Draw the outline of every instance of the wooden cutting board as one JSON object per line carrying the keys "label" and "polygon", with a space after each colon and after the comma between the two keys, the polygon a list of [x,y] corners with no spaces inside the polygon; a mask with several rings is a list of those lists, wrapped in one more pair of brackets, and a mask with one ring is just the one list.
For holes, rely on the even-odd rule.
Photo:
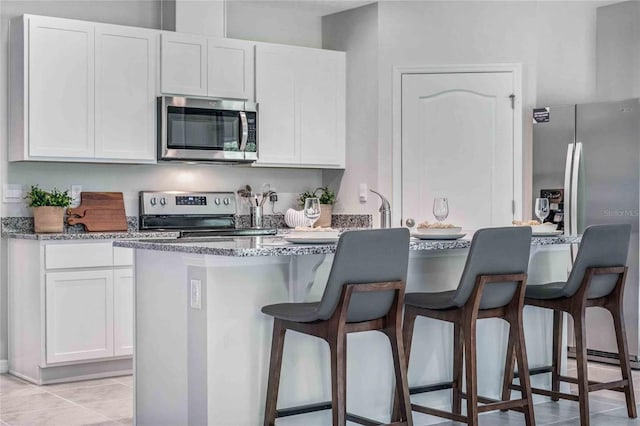
{"label": "wooden cutting board", "polygon": [[84,216],[85,212],[90,209],[109,210],[124,210],[125,208],[122,192],[81,192],[81,204],[77,207],[68,209],[68,215]]}
{"label": "wooden cutting board", "polygon": [[86,230],[90,232],[127,231],[128,229],[124,205],[123,196],[122,192],[82,192],[80,206],[68,209],[68,213],[67,224],[72,225],[81,224],[85,226]]}
{"label": "wooden cutting board", "polygon": [[68,217],[66,222],[70,225],[75,225],[80,224],[84,225],[87,231],[92,232],[121,231],[127,231],[128,227],[124,210],[94,210],[88,209],[82,217]]}

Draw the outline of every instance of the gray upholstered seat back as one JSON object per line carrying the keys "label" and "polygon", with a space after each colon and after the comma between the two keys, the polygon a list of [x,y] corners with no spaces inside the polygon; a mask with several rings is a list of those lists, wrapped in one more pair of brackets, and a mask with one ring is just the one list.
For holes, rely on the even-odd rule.
{"label": "gray upholstered seat back", "polygon": [[[631,228],[630,224],[621,224],[619,225],[595,225],[587,227],[583,234],[578,253],[569,277],[562,293],[566,297],[574,295],[579,288],[587,268],[592,267],[623,266],[627,264],[628,252]],[[601,275],[593,277],[587,294],[588,298],[595,298],[608,295],[614,289],[617,277],[613,275]]]}
{"label": "gray upholstered seat back", "polygon": [[[405,228],[386,229],[344,232],[340,237],[331,270],[326,287],[318,308],[318,316],[325,320],[331,317],[338,303],[344,284],[350,284],[395,281],[406,281],[408,264],[409,248],[409,231]],[[359,322],[379,318],[387,314],[393,301],[393,291],[384,292],[354,293],[349,304],[348,322]]]}
{"label": "gray upholstered seat back", "polygon": [[[478,230],[474,235],[471,246],[460,282],[454,298],[454,303],[459,307],[465,304],[473,292],[477,276],[482,275],[527,273],[531,241],[531,227],[519,227],[490,228]],[[492,283],[485,286],[480,306],[481,309],[488,309],[503,306],[509,303],[512,299],[516,289],[516,282],[508,283]]]}

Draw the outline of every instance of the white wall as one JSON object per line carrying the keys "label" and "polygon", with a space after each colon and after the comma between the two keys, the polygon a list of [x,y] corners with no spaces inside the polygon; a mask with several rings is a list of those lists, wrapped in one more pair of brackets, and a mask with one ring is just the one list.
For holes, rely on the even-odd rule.
{"label": "white wall", "polygon": [[238,0],[227,1],[227,37],[249,40],[256,40],[268,42],[320,48],[322,43],[321,19],[315,10],[310,10],[302,5],[304,1],[239,0]]}
{"label": "white wall", "polygon": [[379,199],[375,194],[369,193],[367,203],[360,203],[358,198],[359,184],[366,183],[370,189],[377,189],[377,147],[378,131],[377,126],[371,124],[378,116],[378,80],[377,76],[378,56],[378,4],[372,4],[344,12],[324,17],[322,30],[323,36],[323,48],[343,51],[347,51],[347,100],[346,113],[348,119],[346,125],[346,172],[327,170],[323,172],[323,182],[333,188],[339,188],[339,198],[334,212],[360,212],[373,214],[376,221]]}

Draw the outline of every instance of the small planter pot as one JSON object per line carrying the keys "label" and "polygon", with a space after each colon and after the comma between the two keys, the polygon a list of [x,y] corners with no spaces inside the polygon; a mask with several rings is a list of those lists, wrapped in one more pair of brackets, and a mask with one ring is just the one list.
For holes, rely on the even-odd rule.
{"label": "small planter pot", "polygon": [[321,215],[318,219],[314,224],[314,227],[331,227],[332,211],[332,205],[328,204],[320,204]]}
{"label": "small planter pot", "polygon": [[33,208],[34,223],[35,233],[59,233],[63,232],[64,217],[65,207],[42,206]]}

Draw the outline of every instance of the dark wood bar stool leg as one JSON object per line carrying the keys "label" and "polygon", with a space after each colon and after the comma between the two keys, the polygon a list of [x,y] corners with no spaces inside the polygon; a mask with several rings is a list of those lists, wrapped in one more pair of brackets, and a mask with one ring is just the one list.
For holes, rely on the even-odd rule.
{"label": "dark wood bar stool leg", "polygon": [[468,426],[478,426],[478,404],[477,381],[477,368],[476,345],[477,336],[476,335],[476,317],[469,315],[464,321],[463,331],[465,360],[466,384],[467,422]]}
{"label": "dark wood bar stool leg", "polygon": [[[560,388],[560,382],[559,378],[561,374],[562,343],[563,333],[563,312],[554,309],[553,314],[553,322],[552,365],[552,392],[559,392]],[[553,395],[550,400],[555,401],[559,401],[559,397]]]}
{"label": "dark wood bar stool leg", "polygon": [[454,323],[453,344],[453,366],[452,395],[452,412],[455,414],[461,414],[462,398],[463,355],[463,338],[460,325],[458,323]]}
{"label": "dark wood bar stool leg", "polygon": [[515,349],[518,367],[521,390],[521,398],[526,400],[527,404],[523,407],[526,425],[530,426],[535,424],[535,417],[534,413],[528,364],[523,325],[523,316],[522,305],[515,309],[513,316],[510,320],[510,341],[515,342]]}
{"label": "dark wood bar stool leg", "polygon": [[627,342],[624,322],[623,311],[621,300],[618,300],[614,307],[609,309],[612,315],[615,329],[621,370],[622,379],[627,381],[627,384],[624,388],[626,403],[627,405],[628,417],[633,418],[637,418],[637,411],[632,381]]}
{"label": "dark wood bar stool leg", "polygon": [[[417,316],[415,312],[412,308],[407,306],[405,308],[402,329],[403,351],[406,362],[404,364],[406,370],[405,373],[408,371],[414,327]],[[402,417],[400,407],[401,395],[396,389],[394,396],[391,421],[400,421]],[[407,395],[407,400],[409,401],[409,395]],[[406,375],[407,379],[406,378],[408,384],[408,375]],[[409,410],[411,409],[409,402]],[[402,414],[406,415],[406,413],[402,413]]]}
{"label": "dark wood bar stool leg", "polygon": [[397,404],[397,413],[399,417],[393,416],[391,421],[406,421],[411,410],[411,406],[408,391],[408,380],[407,371],[408,361],[405,355],[403,341],[401,337],[402,333],[398,324],[397,329],[395,325],[391,327],[385,333],[389,339],[392,353],[396,380],[394,406]]}
{"label": "dark wood bar stool leg", "polygon": [[328,341],[330,346],[331,366],[332,402],[333,409],[332,411],[333,423],[334,426],[346,426],[346,337],[346,333],[338,331],[336,335],[330,336]]}
{"label": "dark wood bar stool leg", "polygon": [[577,384],[578,388],[581,426],[589,426],[589,395],[588,372],[587,355],[585,319],[585,310],[583,306],[581,309],[577,309],[573,316],[574,328],[574,333],[576,345],[577,377]]}
{"label": "dark wood bar stool leg", "polygon": [[[515,363],[515,340],[512,336],[512,331],[511,333],[513,327],[509,324],[510,328],[506,354],[505,367],[503,378],[502,397],[502,401],[507,401],[511,399],[511,385],[513,381],[514,377]],[[508,411],[504,409],[500,411]]]}
{"label": "dark wood bar stool leg", "polygon": [[271,351],[267,389],[264,426],[274,426],[277,415],[277,402],[284,345],[284,341],[286,330],[283,326],[282,321],[274,318],[273,333]]}

